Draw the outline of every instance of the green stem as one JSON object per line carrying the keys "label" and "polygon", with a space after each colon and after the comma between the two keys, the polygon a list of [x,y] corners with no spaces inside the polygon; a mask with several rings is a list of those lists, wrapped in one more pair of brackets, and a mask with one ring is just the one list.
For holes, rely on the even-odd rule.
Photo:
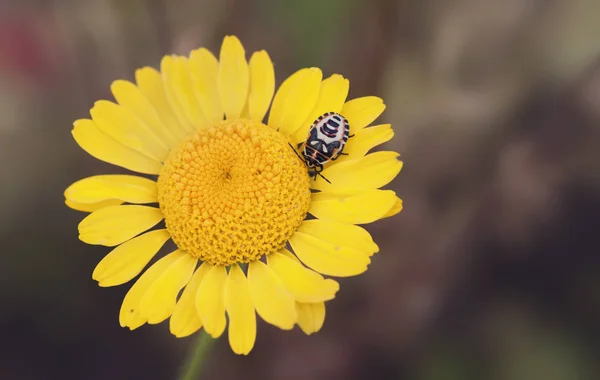
{"label": "green stem", "polygon": [[180,376],[180,380],[196,380],[200,379],[209,352],[211,347],[216,340],[209,335],[203,329],[198,333],[198,337],[196,342],[185,361],[183,370]]}

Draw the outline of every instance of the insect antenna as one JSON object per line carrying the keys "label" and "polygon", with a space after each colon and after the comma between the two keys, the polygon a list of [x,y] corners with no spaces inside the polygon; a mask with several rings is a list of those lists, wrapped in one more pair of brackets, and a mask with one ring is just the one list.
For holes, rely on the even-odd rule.
{"label": "insect antenna", "polygon": [[301,156],[293,146],[292,144],[288,142],[288,144],[292,149],[299,159],[308,167],[308,165],[305,159],[302,157]]}
{"label": "insect antenna", "polygon": [[[288,144],[292,149],[301,161],[308,167],[308,164],[305,159],[303,159],[299,153],[294,148],[292,144],[288,142]],[[330,184],[331,184],[331,182],[319,172],[315,172],[315,174],[319,175],[321,177]],[[316,179],[316,176],[315,177]]]}
{"label": "insect antenna", "polygon": [[331,182],[319,172],[316,172],[317,176],[318,175],[330,184],[331,184]]}

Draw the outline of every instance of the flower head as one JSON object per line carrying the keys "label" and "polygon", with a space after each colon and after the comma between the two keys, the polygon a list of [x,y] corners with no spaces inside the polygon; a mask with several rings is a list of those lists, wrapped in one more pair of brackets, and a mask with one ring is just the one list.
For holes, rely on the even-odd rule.
{"label": "flower head", "polygon": [[[134,329],[146,323],[155,324],[170,318],[170,331],[177,337],[187,336],[203,328],[214,337],[220,336],[228,325],[229,342],[234,352],[247,355],[256,340],[256,314],[269,323],[287,331],[297,324],[307,335],[319,330],[325,319],[325,302],[334,298],[339,288],[337,281],[322,276],[342,277],[363,274],[378,248],[367,231],[358,226],[397,214],[403,204],[392,190],[380,190],[398,174],[402,165],[396,152],[368,153],[372,148],[391,139],[394,134],[389,124],[368,127],[386,108],[378,97],[363,97],[346,102],[350,82],[337,73],[324,80],[319,68],[302,68],[284,81],[275,95],[275,77],[272,63],[266,51],[255,52],[247,62],[242,44],[232,35],[223,40],[219,60],[206,49],[193,50],[189,57],[167,56],[162,59],[160,72],[148,67],[136,71],[136,83],[118,80],[110,86],[117,103],[99,100],[90,111],[91,119],[76,120],[72,134],[80,146],[95,158],[148,176],[120,175],[97,175],[77,181],[65,191],[66,204],[73,209],[91,213],[79,223],[79,239],[89,244],[115,247],[96,267],[92,276],[102,286],[114,286],[128,282],[140,274],[170,238],[178,248],[158,259],[143,272],[124,298],[119,317],[122,326]],[[337,112],[349,121],[350,135],[341,155],[325,162],[319,176],[312,178],[297,146],[306,143],[310,127],[319,116],[327,112]],[[270,108],[268,122],[262,122]]]}

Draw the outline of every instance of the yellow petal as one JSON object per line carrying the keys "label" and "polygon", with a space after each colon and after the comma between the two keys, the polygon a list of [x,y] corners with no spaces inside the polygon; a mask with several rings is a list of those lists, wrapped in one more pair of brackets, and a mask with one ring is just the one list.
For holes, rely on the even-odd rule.
{"label": "yellow petal", "polygon": [[355,194],[341,194],[323,193],[313,194],[308,213],[322,220],[333,221],[349,224],[362,224],[371,223],[384,217],[389,210],[395,205],[397,197],[393,191],[389,190],[369,190]]}
{"label": "yellow petal", "polygon": [[131,288],[125,297],[120,310],[119,320],[122,327],[129,327],[132,331],[148,321],[140,315],[139,310],[140,303],[146,292],[158,277],[174,262],[186,254],[180,251],[174,251],[159,260],[143,273]]}
{"label": "yellow petal", "polygon": [[299,259],[292,253],[287,249],[285,248],[281,249],[277,252],[279,253],[297,262],[297,263],[301,263]]}
{"label": "yellow petal", "polygon": [[308,68],[304,68],[297,71],[284,80],[275,94],[269,114],[268,121],[268,125],[275,129],[281,129],[281,122],[284,111],[285,102],[291,91],[297,84],[301,80],[306,76],[309,70]]}
{"label": "yellow petal", "polygon": [[310,235],[296,231],[289,240],[291,246],[297,256],[304,264],[318,272],[328,275],[340,277],[345,277],[357,275],[366,271],[370,260],[369,256],[357,250],[347,247],[339,246]]}
{"label": "yellow petal", "polygon": [[148,288],[145,294],[140,301],[139,310],[140,316],[145,319],[150,324],[156,324],[162,322],[170,316],[175,308],[177,296],[182,288],[188,283],[195,269],[198,259],[193,257],[183,251],[184,254],[176,260],[165,270],[156,279]]}
{"label": "yellow petal", "polygon": [[157,202],[157,195],[156,182],[142,177],[127,175],[100,175],[90,177],[77,181],[67,188],[64,194],[66,199],[77,204],[95,204],[106,201],[115,200],[132,203],[152,203]]}
{"label": "yellow petal", "polygon": [[397,159],[398,153],[390,151],[379,151],[354,160],[350,160],[334,164],[326,168],[322,173],[331,183],[326,182],[323,178],[319,177],[314,181],[312,187],[319,190],[330,191],[353,189],[375,189],[386,185],[396,177],[402,168],[403,163]]}
{"label": "yellow petal", "polygon": [[247,279],[240,267],[235,263],[231,268],[225,286],[224,298],[229,321],[228,337],[231,348],[237,354],[247,355],[253,348],[256,338],[256,318],[255,311],[250,294]]}
{"label": "yellow petal", "polygon": [[349,91],[349,81],[339,74],[335,74],[321,82],[320,87],[319,96],[316,104],[306,120],[304,122],[293,134],[293,141],[297,143],[302,142],[307,138],[309,128],[317,118],[327,112],[340,112],[343,106]]}
{"label": "yellow petal", "polygon": [[220,53],[220,62],[218,72],[218,86],[220,98],[228,120],[240,117],[246,103],[248,97],[250,82],[248,64],[245,57],[245,51],[241,43],[237,37],[233,36],[226,36],[223,41]]}
{"label": "yellow petal", "polygon": [[314,107],[318,98],[322,76],[321,70],[313,67],[299,70],[284,81],[275,95],[268,122],[269,126],[278,130],[285,135],[290,135],[298,129],[307,118]]}
{"label": "yellow petal", "polygon": [[193,89],[200,106],[209,123],[214,123],[223,120],[224,111],[219,97],[217,77],[218,71],[218,62],[215,56],[208,50],[204,48],[200,48],[192,51],[189,60],[189,66],[191,77],[193,84]]}
{"label": "yellow petal", "polygon": [[90,111],[93,121],[102,131],[122,144],[149,157],[160,161],[164,161],[169,152],[168,146],[163,142],[142,122],[122,107],[112,102],[102,100],[96,102]]}
{"label": "yellow petal", "polygon": [[92,120],[86,119],[82,119],[75,122],[72,134],[78,145],[90,155],[100,160],[134,171],[147,174],[158,174],[162,167],[160,161],[149,157],[120,143],[100,130]]}
{"label": "yellow petal", "polygon": [[172,113],[177,120],[176,124],[181,130],[181,136],[180,140],[184,138],[194,131],[195,128],[190,118],[185,112],[184,108],[179,102],[179,98],[185,98],[185,94],[181,94],[181,90],[177,83],[177,78],[174,78],[176,70],[173,63],[177,57],[164,57],[161,61],[161,80],[163,84],[165,98],[167,102],[167,107]]}
{"label": "yellow petal", "polygon": [[372,123],[384,111],[386,107],[381,98],[371,96],[353,99],[345,103],[342,109],[341,114],[348,119],[350,127],[350,134],[355,133]]}
{"label": "yellow petal", "polygon": [[280,278],[273,270],[263,263],[259,261],[254,261],[249,264],[248,269],[248,282],[251,297],[257,312],[262,319],[271,324],[285,330],[292,329],[297,319],[294,297],[288,292]]}
{"label": "yellow petal", "polygon": [[394,132],[391,128],[391,124],[385,124],[362,129],[355,133],[354,137],[350,138],[345,146],[344,151],[347,155],[342,155],[338,157],[337,163],[364,157],[372,148],[388,141],[394,136]]}
{"label": "yellow petal", "polygon": [[383,217],[384,218],[388,218],[393,216],[397,214],[401,211],[403,207],[403,203],[401,199],[397,197],[396,196],[396,201],[394,205],[392,207]]}
{"label": "yellow petal", "polygon": [[186,129],[189,132],[205,127],[208,123],[200,108],[193,88],[188,59],[181,56],[164,56],[161,62],[161,70],[166,90],[167,98],[171,106],[181,123]]}
{"label": "yellow petal", "polygon": [[320,302],[333,299],[336,293],[339,289],[339,285],[336,281],[329,279],[325,279],[319,274],[311,270],[306,268],[301,264],[279,253],[275,252],[267,256],[268,265],[279,277],[288,291],[299,302]]}
{"label": "yellow petal", "polygon": [[[324,302],[310,303],[306,303],[296,302],[296,308],[298,316],[297,323],[305,334],[309,335],[320,330],[323,325],[325,318],[325,306]],[[299,259],[292,253],[288,250],[284,248],[279,251],[280,254],[292,260],[297,263],[300,263]]]}
{"label": "yellow petal", "polygon": [[337,246],[342,246],[352,248],[370,256],[379,251],[377,244],[375,244],[370,234],[364,228],[355,225],[317,219],[312,220],[306,220],[298,227],[297,231],[310,235],[329,242]]}
{"label": "yellow petal", "polygon": [[87,212],[91,212],[107,207],[119,205],[123,203],[122,201],[113,199],[99,202],[95,203],[79,203],[68,200],[70,199],[65,199],[65,204],[72,209],[79,211]]}
{"label": "yellow petal", "polygon": [[296,303],[296,307],[298,315],[298,324],[302,330],[305,334],[310,335],[320,330],[324,323],[325,317],[325,304],[322,302],[318,303]]}
{"label": "yellow petal", "polygon": [[213,267],[205,263],[203,263],[196,271],[185,288],[182,295],[177,302],[170,319],[170,332],[178,338],[188,336],[197,331],[202,327],[202,323],[196,310],[195,304],[195,300],[199,285],[208,271]]}
{"label": "yellow petal", "polygon": [[[219,337],[224,331],[226,324],[224,296],[224,289],[227,276],[226,270],[224,266],[214,266],[208,270],[198,288],[195,301],[195,306],[206,332],[214,338]],[[202,265],[209,265],[205,263]]]}
{"label": "yellow petal", "polygon": [[248,110],[250,118],[256,121],[262,122],[271,102],[275,88],[275,75],[272,62],[267,52],[263,50],[254,53],[250,59],[249,63],[250,83],[250,87],[248,101]]}
{"label": "yellow petal", "polygon": [[162,141],[170,148],[174,147],[178,144],[178,140],[161,119],[152,105],[139,88],[134,84],[128,81],[122,80],[117,80],[112,83],[111,88],[113,95],[121,107],[139,119]]}
{"label": "yellow petal", "polygon": [[170,237],[166,229],[162,229],[149,232],[128,241],[118,246],[102,259],[95,269],[92,275],[93,279],[99,282],[99,286],[104,287],[119,285],[124,283],[132,279],[139,274]]}
{"label": "yellow petal", "polygon": [[109,246],[116,246],[151,228],[163,219],[160,209],[146,206],[132,205],[122,205],[103,208],[92,213],[82,220],[79,225],[79,238],[84,242],[90,244]]}
{"label": "yellow petal", "polygon": [[156,69],[149,67],[136,70],[136,82],[141,92],[152,105],[158,114],[163,124],[176,139],[178,141],[184,139],[187,134],[186,128],[180,123],[171,106],[167,97],[165,88],[161,74]]}

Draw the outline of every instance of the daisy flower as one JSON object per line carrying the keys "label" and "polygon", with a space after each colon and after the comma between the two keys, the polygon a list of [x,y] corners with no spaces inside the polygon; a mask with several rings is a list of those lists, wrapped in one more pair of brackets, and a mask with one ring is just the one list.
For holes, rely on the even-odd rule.
{"label": "daisy flower", "polygon": [[[322,276],[345,277],[364,273],[378,248],[367,231],[359,226],[399,213],[403,204],[393,191],[380,189],[398,175],[402,165],[397,153],[389,151],[369,153],[372,148],[391,139],[394,134],[389,124],[368,127],[386,108],[381,98],[368,96],[346,101],[350,82],[337,73],[323,80],[320,68],[303,68],[284,80],[275,94],[275,76],[272,61],[265,51],[255,52],[247,62],[244,48],[235,36],[226,36],[223,41],[218,59],[204,47],[191,52],[189,57],[171,55],[163,57],[159,71],[147,66],[135,72],[135,83],[119,79],[110,86],[116,102],[100,100],[90,109],[91,118],[77,120],[71,133],[79,146],[93,157],[143,175],[97,175],[74,182],[65,192],[66,204],[73,209],[90,213],[78,225],[80,241],[115,248],[97,264],[92,276],[102,287],[121,285],[141,275],[126,294],[119,315],[120,324],[133,330],[147,323],[156,324],[170,318],[170,332],[178,337],[186,337],[202,328],[214,338],[223,334],[228,324],[229,345],[236,354],[249,354],[256,340],[256,314],[268,323],[288,331],[297,324],[307,335],[319,331],[325,319],[325,302],[333,299],[339,288],[338,281]],[[341,156],[325,164],[321,176],[311,177],[301,152],[294,149],[307,139],[310,126],[322,113],[337,112],[348,120],[351,134]],[[170,239],[178,248],[153,262],[159,250]]]}

